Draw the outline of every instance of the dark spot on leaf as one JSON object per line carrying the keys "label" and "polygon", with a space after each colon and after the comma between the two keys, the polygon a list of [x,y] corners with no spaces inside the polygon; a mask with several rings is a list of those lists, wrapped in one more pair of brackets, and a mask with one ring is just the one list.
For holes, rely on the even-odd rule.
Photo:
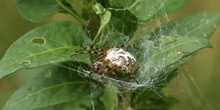
{"label": "dark spot on leaf", "polygon": [[47,70],[49,71],[45,72],[44,76],[46,77],[44,78],[50,78],[52,75],[52,71],[51,70]]}
{"label": "dark spot on leaf", "polygon": [[45,38],[41,37],[36,37],[32,39],[32,43],[34,44],[38,44],[42,45],[46,43],[46,42]]}
{"label": "dark spot on leaf", "polygon": [[20,64],[27,65],[31,64],[32,63],[28,60],[24,60],[20,62]]}
{"label": "dark spot on leaf", "polygon": [[33,89],[32,87],[28,87],[27,89],[30,93]]}
{"label": "dark spot on leaf", "polygon": [[179,58],[181,58],[181,59],[187,56],[185,52],[178,51],[180,52],[178,52]]}
{"label": "dark spot on leaf", "polygon": [[11,106],[12,104],[13,103],[9,100],[6,104],[6,106]]}

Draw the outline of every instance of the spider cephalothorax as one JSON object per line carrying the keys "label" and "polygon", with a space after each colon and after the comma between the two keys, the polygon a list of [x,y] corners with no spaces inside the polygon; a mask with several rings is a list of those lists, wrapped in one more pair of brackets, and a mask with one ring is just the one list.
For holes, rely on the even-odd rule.
{"label": "spider cephalothorax", "polygon": [[[93,54],[97,54],[97,57],[94,61],[93,59],[92,69],[90,73],[91,76],[91,73],[97,73],[102,75],[103,76],[105,75],[118,76],[118,74],[123,75],[128,75],[135,79],[133,76],[133,74],[136,68],[136,61],[135,57],[128,52],[124,50],[121,48],[116,47],[104,49],[104,50],[96,48],[92,46],[85,48],[88,50],[86,51],[80,51],[77,53],[83,53],[87,52]],[[135,81],[137,82],[136,79]]]}

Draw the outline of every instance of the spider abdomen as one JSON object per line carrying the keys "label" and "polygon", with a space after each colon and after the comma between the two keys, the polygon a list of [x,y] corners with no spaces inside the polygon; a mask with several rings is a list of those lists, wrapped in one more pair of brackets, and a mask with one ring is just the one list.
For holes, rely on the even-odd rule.
{"label": "spider abdomen", "polygon": [[111,48],[106,51],[105,52],[103,58],[99,59],[99,60],[94,62],[93,65],[93,70],[99,74],[109,74],[111,75],[116,73],[117,72],[123,74],[123,75],[130,74],[134,73],[134,72],[136,68],[136,60],[134,56],[133,56],[128,52],[127,52],[120,48]]}

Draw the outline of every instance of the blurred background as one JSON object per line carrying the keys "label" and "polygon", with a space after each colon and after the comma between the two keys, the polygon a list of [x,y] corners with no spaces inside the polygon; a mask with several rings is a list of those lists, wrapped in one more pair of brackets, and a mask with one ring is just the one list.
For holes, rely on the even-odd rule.
{"label": "blurred background", "polygon": [[[181,67],[180,68],[180,74],[174,79],[171,82],[166,89],[169,94],[177,98],[180,101],[171,110],[220,110],[220,48],[220,28],[218,28],[209,41],[213,44],[213,48],[200,50],[195,56],[192,61]],[[12,1],[13,0],[0,0],[0,59],[2,58],[7,49],[14,41],[27,32],[43,24],[52,20],[56,19],[63,15],[56,15],[51,19],[42,23],[33,23],[28,21],[21,17],[19,13],[16,9]],[[179,10],[170,14],[171,18],[173,19],[193,14],[200,12],[209,11],[216,11],[220,12],[220,0],[187,0],[185,6]],[[22,70],[14,74],[6,77],[0,80],[0,110],[13,92],[23,84],[26,80],[36,75],[30,71],[30,74],[22,74]]]}

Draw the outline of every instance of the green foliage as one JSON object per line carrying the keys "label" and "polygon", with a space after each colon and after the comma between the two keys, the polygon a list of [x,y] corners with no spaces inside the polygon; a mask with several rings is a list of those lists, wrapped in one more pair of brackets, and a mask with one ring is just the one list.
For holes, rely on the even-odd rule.
{"label": "green foliage", "polygon": [[186,0],[169,0],[165,3],[165,7],[164,5],[166,11],[169,12],[175,11],[176,10],[180,8],[185,4]]}
{"label": "green foliage", "polygon": [[[82,58],[72,57],[71,59],[70,55],[80,48],[80,44],[83,40],[82,36],[84,32],[82,28],[70,22],[55,22],[35,29],[27,33],[11,45],[5,55],[1,61],[0,66],[0,78],[4,77],[4,76],[12,73],[19,69],[24,68],[31,68],[51,63],[54,63],[64,61],[74,60],[83,61],[83,59],[86,63],[86,56],[79,56]],[[87,57],[87,63],[89,59]]]}
{"label": "green foliage", "polygon": [[22,16],[27,19],[34,22],[38,22],[49,18],[53,16],[55,14],[62,11],[63,9],[59,6],[55,0],[13,0]]}
{"label": "green foliage", "polygon": [[162,4],[166,3],[164,1],[166,0],[160,1],[162,0],[136,0],[132,5],[128,7],[128,10],[138,18],[142,20],[146,20],[150,18],[160,11],[164,8]]}
{"label": "green foliage", "polygon": [[[2,78],[24,68],[33,68],[51,64],[48,68],[44,69],[35,77],[31,79],[14,93],[6,104],[3,110],[18,110],[41,109],[51,108],[60,109],[64,109],[68,104],[73,105],[71,109],[84,110],[89,110],[93,108],[102,110],[129,109],[129,108],[146,110],[145,109],[167,109],[176,101],[171,96],[164,94],[162,90],[178,72],[178,67],[188,62],[198,50],[212,46],[208,40],[219,24],[220,18],[220,13],[209,12],[196,14],[191,16],[172,21],[167,22],[161,25],[152,30],[146,30],[142,24],[147,24],[151,25],[158,18],[166,16],[165,10],[170,12],[180,8],[184,3],[185,0],[176,1],[178,0],[110,0],[106,1],[104,0],[90,1],[92,2],[83,1],[82,5],[83,14],[79,14],[72,6],[73,0],[58,0],[54,1],[48,0],[34,0],[30,1],[26,0],[14,0],[15,5],[17,6],[19,11],[25,19],[36,22],[48,19],[55,14],[60,12],[72,15],[77,20],[82,24],[80,25],[73,24],[72,22],[62,21],[53,22],[37,28],[27,33],[13,43],[9,48],[0,62],[0,78]],[[93,57],[87,54],[78,55],[74,55],[79,49],[83,49],[84,45],[94,45],[100,47],[107,47],[117,45],[126,44],[130,45],[128,49],[137,59],[138,64],[135,73],[135,77],[140,84],[137,84],[127,79],[119,78],[117,82],[107,76],[103,82],[99,82],[99,75],[95,74],[87,80],[86,73],[78,71],[82,66],[84,70],[90,71],[91,67],[91,60]],[[164,95],[156,104],[155,102],[158,98],[158,94]],[[54,64],[61,65],[66,68],[54,66]],[[149,105],[145,105],[145,102],[149,102]],[[64,65],[63,62],[69,62]]]}
{"label": "green foliage", "polygon": [[106,87],[103,95],[100,99],[103,103],[105,107],[105,110],[116,110],[114,109],[118,108],[118,98],[117,89],[113,84],[109,83],[110,84],[106,84],[105,87]]}
{"label": "green foliage", "polygon": [[69,69],[53,67],[44,70],[41,72],[34,78],[30,80],[13,94],[10,99],[6,104],[6,105],[3,110],[25,110],[39,108],[46,107],[66,102],[73,101],[83,100],[85,99],[89,100],[90,95],[93,94],[93,98],[97,98],[98,95],[102,93],[102,92],[97,89],[98,90],[92,91],[91,92],[90,84],[87,80],[86,78],[83,78],[79,76],[80,75],[75,72],[67,70]]}

